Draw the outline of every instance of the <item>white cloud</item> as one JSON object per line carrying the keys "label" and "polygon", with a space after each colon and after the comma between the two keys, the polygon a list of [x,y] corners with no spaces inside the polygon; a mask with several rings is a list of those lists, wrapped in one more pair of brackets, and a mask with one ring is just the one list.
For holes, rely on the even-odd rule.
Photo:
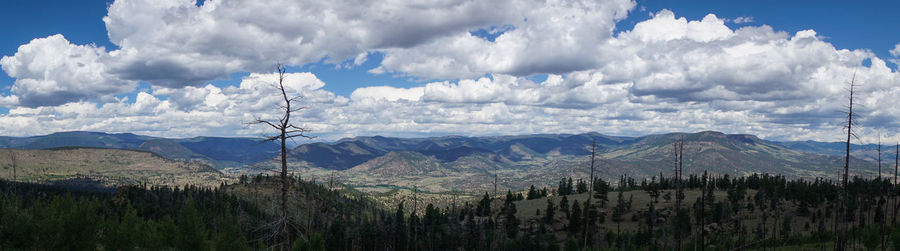
{"label": "white cloud", "polygon": [[209,1],[198,7],[193,0],[119,0],[110,5],[108,15],[104,18],[111,41],[123,49],[112,54],[118,58],[113,71],[124,78],[146,80],[160,86],[173,87],[202,84],[206,80],[225,77],[230,73],[238,71],[266,71],[275,61],[295,65],[301,65],[318,61],[324,58],[326,62],[336,64],[351,59],[357,65],[362,63],[367,52],[389,48],[408,48],[473,29],[520,18],[517,14],[518,8],[509,8],[516,2],[502,1],[447,1],[428,3],[393,1],[360,3],[355,1],[296,1],[290,0],[268,1]]}
{"label": "white cloud", "polygon": [[[91,45],[73,45],[60,36],[36,40],[1,61],[4,71],[18,79],[9,96],[0,97],[0,105],[14,106],[7,115],[0,115],[1,134],[30,135],[69,130],[128,132],[165,136],[232,135],[254,136],[266,132],[264,127],[249,127],[241,123],[274,115],[281,98],[273,93],[274,73],[250,73],[236,86],[215,86],[206,82],[237,71],[268,72],[275,61],[296,65],[324,60],[346,68],[361,65],[372,52],[384,54],[384,61],[370,72],[395,74],[434,80],[415,87],[374,86],[358,88],[346,97],[324,90],[326,83],[311,73],[288,73],[285,85],[292,94],[302,94],[306,109],[297,114],[298,120],[326,140],[355,135],[397,135],[454,134],[475,135],[600,132],[631,135],[677,131],[717,130],[732,133],[749,133],[771,138],[833,140],[845,98],[844,86],[854,72],[863,87],[859,93],[864,130],[899,130],[900,113],[891,108],[900,93],[900,74],[868,50],[837,49],[811,29],[789,34],[764,25],[730,29],[725,20],[711,13],[700,20],[689,20],[664,9],[626,31],[615,31],[615,24],[635,6],[631,1],[575,2],[494,1],[422,3],[391,2],[364,4],[336,1],[296,2],[266,2],[208,1],[198,8],[192,1],[120,0],[111,5],[106,22],[111,40],[121,48],[109,52]],[[118,79],[144,80],[152,84],[152,89],[137,93],[133,99],[112,99],[110,95],[134,91],[134,83]],[[469,33],[478,29],[498,36],[492,41]],[[547,79],[536,83],[526,76],[549,72]],[[51,94],[69,98],[49,100],[44,97]],[[60,53],[82,57],[49,57]],[[897,58],[900,45],[890,52]]]}
{"label": "white cloud", "polygon": [[740,16],[742,17],[738,17],[732,20],[732,22],[736,24],[740,24],[751,23],[755,21],[753,17],[751,16]]}
{"label": "white cloud", "polygon": [[674,13],[668,10],[663,10],[654,15],[652,19],[641,22],[635,25],[634,29],[620,36],[637,39],[644,42],[664,42],[679,39],[688,39],[698,42],[707,42],[725,39],[732,35],[732,31],[728,27],[724,26],[724,21],[711,14],[706,15],[701,21],[688,21],[683,17],[676,19]]}
{"label": "white cloud", "polygon": [[132,91],[137,86],[134,82],[120,80],[108,73],[106,63],[108,57],[104,48],[91,45],[73,45],[61,35],[54,35],[49,37],[35,39],[26,44],[19,47],[17,52],[12,56],[5,56],[0,60],[0,64],[7,75],[16,79],[10,91],[18,97],[3,97],[7,106],[14,102],[19,105],[31,107],[45,105],[58,105],[68,102],[94,98],[109,99],[112,95]]}
{"label": "white cloud", "polygon": [[12,95],[8,96],[0,96],[0,107],[11,107],[15,106],[19,104],[19,100],[18,96]]}
{"label": "white cloud", "polygon": [[554,1],[537,3],[521,1],[499,11],[518,11],[516,17],[494,25],[509,25],[515,28],[500,35],[492,42],[465,32],[451,34],[411,48],[395,48],[383,49],[385,56],[380,67],[374,72],[394,72],[418,77],[443,79],[474,78],[490,73],[524,76],[540,73],[556,73],[560,74],[593,68],[603,57],[603,51],[599,49],[614,34],[615,22],[624,18],[635,5],[632,1],[571,2],[563,1]]}
{"label": "white cloud", "polygon": [[370,87],[364,87],[358,88],[351,93],[350,98],[355,101],[367,99],[394,101],[402,100],[413,101],[419,101],[422,97],[424,93],[424,88],[419,87],[415,88],[399,88],[388,86],[374,86]]}
{"label": "white cloud", "polygon": [[891,63],[892,61],[898,68],[896,69],[900,69],[900,43],[898,43],[893,49],[889,51],[892,56],[896,58],[890,59]]}

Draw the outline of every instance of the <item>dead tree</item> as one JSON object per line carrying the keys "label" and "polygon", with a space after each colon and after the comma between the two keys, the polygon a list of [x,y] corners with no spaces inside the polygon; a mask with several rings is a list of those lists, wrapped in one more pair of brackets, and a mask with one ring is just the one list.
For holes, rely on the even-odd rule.
{"label": "dead tree", "polygon": [[682,242],[683,234],[680,230],[681,226],[678,224],[683,224],[683,222],[678,222],[680,221],[679,214],[681,211],[681,204],[683,197],[682,186],[681,181],[682,177],[683,163],[684,137],[683,135],[680,141],[673,143],[674,148],[675,164],[674,166],[676,190],[675,193],[676,200],[675,207],[675,221],[673,221],[676,225],[675,233],[677,250],[682,250]]}
{"label": "dead tree", "polygon": [[892,217],[892,225],[896,224],[896,219],[899,207],[896,200],[897,192],[898,170],[900,167],[900,142],[896,146],[895,165],[894,180],[891,186],[892,195],[894,196],[894,201]]}
{"label": "dead tree", "polygon": [[280,206],[281,216],[278,223],[276,234],[282,236],[282,244],[286,243],[288,248],[290,248],[292,241],[289,233],[290,229],[288,215],[288,190],[290,185],[290,181],[288,177],[287,160],[287,150],[286,141],[297,137],[301,137],[309,139],[314,138],[305,134],[309,132],[308,129],[294,125],[291,121],[291,114],[306,108],[301,106],[294,106],[303,96],[289,96],[284,85],[286,70],[284,65],[278,63],[277,68],[278,78],[275,86],[278,90],[283,103],[279,107],[281,117],[276,120],[271,120],[257,119],[249,124],[262,124],[267,125],[278,131],[278,134],[265,136],[265,142],[276,141],[280,143],[281,150],[280,154],[281,166],[280,174],[281,182]]}
{"label": "dead tree", "polygon": [[847,237],[847,211],[846,207],[849,203],[848,184],[850,153],[851,137],[855,137],[858,138],[853,131],[853,126],[855,123],[853,110],[855,89],[855,72],[849,84],[849,104],[847,108],[847,117],[845,129],[847,134],[845,147],[846,146],[844,170],[842,180],[842,200],[839,213],[839,218],[840,226],[836,232],[835,250],[846,250],[848,242]]}
{"label": "dead tree", "polygon": [[880,183],[882,176],[882,154],[881,145],[882,147],[881,135],[879,135],[879,138],[877,148],[877,158],[878,164],[877,162],[878,172],[878,180]]}
{"label": "dead tree", "polygon": [[[883,186],[881,171],[882,173],[882,152],[881,148],[882,146],[881,135],[879,134],[877,149],[877,161],[878,173],[877,182],[879,190],[879,200],[877,203],[877,210],[885,213],[885,189]],[[880,236],[880,241],[882,250],[886,250],[887,246],[886,226],[885,225],[886,217],[884,213],[882,213],[882,218],[878,221],[880,230],[879,232]]]}
{"label": "dead tree", "polygon": [[584,244],[582,247],[587,247],[588,243],[588,235],[589,231],[588,231],[590,220],[590,207],[594,205],[591,204],[591,200],[593,196],[594,180],[594,173],[596,150],[596,143],[594,139],[591,146],[590,167],[590,173],[589,192],[588,196],[587,201],[588,208],[585,208],[584,213],[585,211],[585,225],[583,230]]}

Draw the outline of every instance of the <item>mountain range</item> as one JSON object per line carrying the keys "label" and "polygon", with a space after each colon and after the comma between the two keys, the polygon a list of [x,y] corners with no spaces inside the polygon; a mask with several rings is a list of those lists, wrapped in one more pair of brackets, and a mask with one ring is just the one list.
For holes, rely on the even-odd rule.
{"label": "mountain range", "polygon": [[0,137],[0,148],[33,149],[46,149],[80,147],[134,150],[151,152],[168,159],[186,161],[199,161],[219,169],[231,167],[239,167],[272,158],[278,153],[280,148],[277,144],[270,142],[262,142],[257,138],[215,137],[167,138],[145,136],[128,133],[111,134],[99,132],[72,131],[74,132],[60,132],[42,136],[22,137]]}
{"label": "mountain range", "polygon": [[[685,173],[699,173],[705,171],[720,175],[749,175],[755,173],[781,174],[791,178],[836,178],[844,161],[834,149],[836,143],[804,142],[780,142],[764,140],[752,135],[734,134],[707,131],[696,133],[676,133],[631,137],[610,136],[596,133],[474,137],[453,136],[426,138],[357,137],[344,139],[331,143],[316,143],[300,145],[289,152],[289,161],[296,172],[313,178],[334,179],[357,186],[420,188],[433,191],[492,189],[495,177],[500,188],[521,189],[530,185],[550,185],[564,177],[586,178],[589,174],[589,158],[592,142],[596,143],[597,161],[597,176],[616,181],[622,174],[639,179],[670,174],[673,163],[672,142],[685,139]],[[876,165],[863,154],[854,157],[850,164],[855,175],[875,176],[877,172]],[[870,146],[853,145],[854,154],[868,153]],[[271,168],[278,166],[276,161],[253,164],[258,167]]]}
{"label": "mountain range", "polygon": [[[318,142],[299,145],[289,150],[289,162],[296,173],[318,179],[337,179],[342,182],[361,187],[415,187],[437,191],[483,189],[491,189],[495,178],[499,187],[518,189],[533,184],[549,185],[565,177],[587,177],[592,143],[596,144],[598,176],[612,181],[623,175],[640,179],[670,173],[673,163],[672,143],[683,138],[685,142],[685,173],[708,171],[715,174],[746,175],[757,173],[781,174],[792,178],[835,177],[839,168],[843,166],[841,143],[806,141],[781,142],[764,140],[752,135],[733,134],[708,131],[696,133],[673,133],[632,137],[612,136],[595,133],[469,137],[453,136],[422,138],[399,138],[376,136],[347,138],[332,142]],[[0,146],[19,149],[52,149],[67,147],[109,148],[151,152],[168,159],[190,162],[198,161],[229,173],[252,174],[277,166],[278,144],[253,138],[206,137],[182,138],[166,138],[136,135],[128,133],[114,134],[95,132],[62,132],[43,136],[23,137],[0,137]],[[872,175],[876,172],[873,154],[874,145],[853,145],[853,170],[860,175]],[[885,147],[885,153],[892,152]]]}

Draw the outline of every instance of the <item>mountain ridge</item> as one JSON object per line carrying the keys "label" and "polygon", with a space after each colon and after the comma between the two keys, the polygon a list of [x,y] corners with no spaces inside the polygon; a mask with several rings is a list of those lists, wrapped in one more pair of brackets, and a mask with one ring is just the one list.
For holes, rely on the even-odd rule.
{"label": "mountain ridge", "polygon": [[[750,134],[729,134],[713,131],[704,131],[695,133],[677,133],[655,134],[638,137],[615,137],[594,133],[472,137],[391,138],[379,136],[342,139],[332,145],[325,143],[304,144],[295,149],[306,149],[304,153],[320,153],[314,154],[293,153],[288,163],[294,171],[304,176],[326,179],[336,178],[352,185],[366,185],[379,184],[437,191],[491,189],[495,180],[502,189],[522,189],[532,184],[550,186],[561,178],[587,178],[591,143],[597,141],[598,176],[613,181],[624,175],[638,179],[670,174],[673,155],[673,143],[683,138],[685,142],[685,174],[707,171],[715,175],[743,176],[758,173],[780,174],[790,178],[834,178],[843,164],[842,156],[814,153],[788,148],[786,143],[764,140]],[[352,155],[359,164],[338,167],[318,165],[309,158],[324,158],[339,159],[351,156],[339,151],[325,151],[338,145],[357,145],[378,150],[384,154]],[[875,164],[855,155],[851,160],[852,175],[875,176]],[[276,167],[278,163],[271,160],[260,165]],[[442,171],[434,172],[435,166],[439,166]],[[320,151],[309,151],[321,146]]]}
{"label": "mountain ridge", "polygon": [[279,146],[271,142],[263,142],[259,139],[242,137],[203,137],[181,138],[168,138],[138,135],[131,133],[111,133],[80,131],[71,131],[69,132],[58,132],[46,135],[23,137],[12,137],[0,136],[0,147],[33,150],[67,147],[84,147],[116,149],[150,151],[172,160],[191,161],[200,161],[219,169],[243,166],[268,159],[277,155]]}
{"label": "mountain ridge", "polygon": [[[451,136],[416,138],[399,138],[379,136],[360,136],[341,139],[330,143],[318,142],[298,145],[289,150],[289,163],[296,172],[323,177],[336,171],[347,180],[364,180],[353,176],[374,175],[362,170],[379,170],[372,178],[387,184],[398,183],[390,175],[409,176],[416,174],[429,174],[435,180],[451,180],[467,176],[474,182],[492,182],[494,173],[507,173],[508,181],[499,180],[510,186],[530,180],[546,183],[551,178],[566,176],[581,177],[583,172],[579,168],[586,165],[592,142],[596,142],[598,155],[603,164],[616,170],[599,171],[601,176],[612,180],[623,174],[638,178],[654,176],[667,171],[671,162],[671,143],[682,138],[686,140],[686,170],[707,170],[714,173],[738,175],[765,172],[783,174],[793,177],[812,177],[829,174],[830,166],[838,164],[836,143],[808,141],[770,141],[748,134],[729,134],[713,131],[703,131],[695,133],[677,133],[654,134],[637,137],[612,136],[594,132],[575,134],[538,134],[471,137]],[[273,167],[277,165],[277,143],[260,144],[257,138],[221,137],[163,138],[124,133],[115,134],[78,131],[28,137],[0,137],[0,144],[25,149],[45,149],[59,147],[91,147],[149,151],[169,159],[187,161],[199,161],[231,173],[255,174],[251,167]],[[871,151],[864,151],[869,145],[853,145],[855,165],[870,167]],[[871,168],[861,169],[860,174],[872,173]],[[355,168],[362,165],[376,166],[379,168]]]}

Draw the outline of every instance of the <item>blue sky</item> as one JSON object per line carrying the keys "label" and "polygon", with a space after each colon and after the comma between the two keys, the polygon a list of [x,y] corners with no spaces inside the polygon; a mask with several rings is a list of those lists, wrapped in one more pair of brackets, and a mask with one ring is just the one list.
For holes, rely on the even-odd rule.
{"label": "blue sky", "polygon": [[[225,135],[242,136],[259,134],[263,128],[250,128],[240,122],[266,113],[266,94],[250,87],[267,80],[275,61],[285,63],[296,78],[296,92],[305,97],[310,108],[302,121],[325,138],[370,135],[416,136],[449,134],[482,135],[595,131],[621,135],[708,130],[757,134],[767,138],[832,140],[829,135],[839,129],[841,88],[850,79],[834,79],[856,71],[861,77],[868,132],[900,140],[900,113],[880,109],[899,97],[897,58],[900,53],[900,18],[890,12],[900,8],[897,1],[872,1],[851,4],[844,1],[607,1],[581,6],[509,1],[422,6],[374,2],[369,6],[349,6],[341,2],[328,3],[287,1],[279,11],[270,6],[228,0],[199,3],[182,0],[152,1],[11,1],[2,3],[0,47],[3,71],[0,75],[0,134],[25,136],[67,130],[124,131],[163,136]],[[205,123],[192,123],[191,118],[205,118]]]}

